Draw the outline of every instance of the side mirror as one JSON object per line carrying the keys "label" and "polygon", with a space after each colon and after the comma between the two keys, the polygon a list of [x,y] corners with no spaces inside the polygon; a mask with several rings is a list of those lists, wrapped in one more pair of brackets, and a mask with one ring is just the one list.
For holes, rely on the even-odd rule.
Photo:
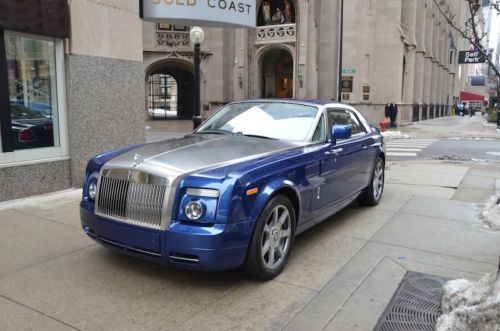
{"label": "side mirror", "polygon": [[331,130],[332,144],[335,145],[337,141],[337,139],[349,139],[351,136],[351,127],[348,125],[334,125]]}

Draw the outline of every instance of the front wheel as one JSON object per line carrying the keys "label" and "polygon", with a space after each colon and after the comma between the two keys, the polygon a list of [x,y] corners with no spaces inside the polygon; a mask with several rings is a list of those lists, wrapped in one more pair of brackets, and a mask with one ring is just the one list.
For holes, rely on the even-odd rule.
{"label": "front wheel", "polygon": [[379,157],[376,162],[372,172],[370,183],[364,190],[357,200],[362,204],[368,206],[374,206],[378,204],[382,196],[384,186],[385,172],[385,164],[382,158]]}
{"label": "front wheel", "polygon": [[295,211],[291,202],[286,196],[281,195],[277,195],[268,202],[256,223],[254,233],[251,240],[245,263],[243,267],[247,273],[253,276],[264,280],[268,280],[273,278],[280,274],[287,262],[293,244],[294,238],[296,219]]}

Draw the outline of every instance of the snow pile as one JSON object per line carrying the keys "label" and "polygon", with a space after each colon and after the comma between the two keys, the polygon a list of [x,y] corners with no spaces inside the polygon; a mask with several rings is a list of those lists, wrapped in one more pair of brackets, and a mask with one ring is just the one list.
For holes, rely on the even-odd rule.
{"label": "snow pile", "polygon": [[408,139],[412,138],[409,136],[410,135],[404,134],[400,131],[385,131],[381,133],[382,136],[387,139]]}
{"label": "snow pile", "polygon": [[480,214],[480,218],[487,228],[494,231],[500,231],[500,194],[497,194],[490,199],[486,205],[482,210]]}
{"label": "snow pile", "polygon": [[469,281],[465,279],[452,280],[445,284],[442,305],[443,315],[437,319],[436,331],[465,331],[471,330],[496,331],[500,330],[500,279],[497,274],[487,274],[477,281]]}

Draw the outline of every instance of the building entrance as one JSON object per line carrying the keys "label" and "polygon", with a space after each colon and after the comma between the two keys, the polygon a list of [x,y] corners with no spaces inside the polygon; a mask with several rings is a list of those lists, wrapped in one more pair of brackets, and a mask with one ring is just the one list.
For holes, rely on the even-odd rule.
{"label": "building entrance", "polygon": [[293,59],[290,53],[285,50],[273,50],[264,55],[262,63],[262,86],[261,97],[266,98],[292,98],[294,95],[293,70],[294,66],[293,63]]}

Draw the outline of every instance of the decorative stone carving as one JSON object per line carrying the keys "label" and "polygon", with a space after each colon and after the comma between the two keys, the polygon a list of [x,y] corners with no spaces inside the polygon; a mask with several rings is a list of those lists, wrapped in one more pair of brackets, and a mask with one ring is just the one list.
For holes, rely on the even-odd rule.
{"label": "decorative stone carving", "polygon": [[168,31],[166,32],[156,32],[156,44],[159,46],[164,46],[173,48],[176,47],[182,47],[191,48],[190,38],[188,33],[184,33],[172,32]]}
{"label": "decorative stone carving", "polygon": [[296,39],[296,24],[285,24],[281,25],[260,26],[256,28],[256,44],[277,43],[295,43]]}

